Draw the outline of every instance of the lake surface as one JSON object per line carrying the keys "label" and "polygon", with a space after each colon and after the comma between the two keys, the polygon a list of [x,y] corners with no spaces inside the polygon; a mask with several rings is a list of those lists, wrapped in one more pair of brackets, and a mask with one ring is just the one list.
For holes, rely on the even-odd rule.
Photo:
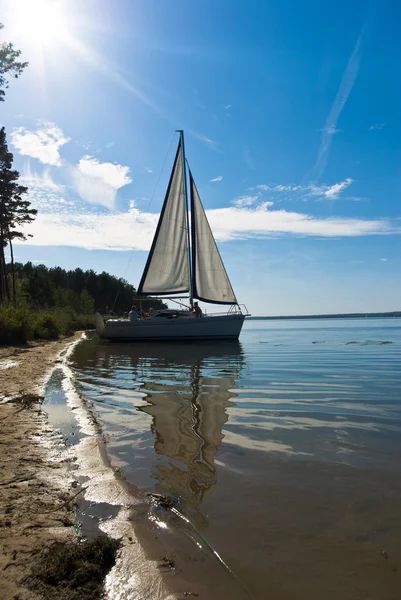
{"label": "lake surface", "polygon": [[256,599],[399,599],[401,590],[401,319],[378,319],[246,321],[239,343],[131,344],[112,344],[93,338],[78,345],[70,361],[79,393],[92,404],[107,440],[107,449],[113,466],[120,467],[125,478],[139,488],[177,498],[183,511],[247,586]]}

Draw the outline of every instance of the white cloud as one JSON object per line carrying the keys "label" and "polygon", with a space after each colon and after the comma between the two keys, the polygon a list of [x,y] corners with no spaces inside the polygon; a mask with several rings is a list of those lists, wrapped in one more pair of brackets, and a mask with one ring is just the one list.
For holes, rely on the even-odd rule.
{"label": "white cloud", "polygon": [[278,192],[293,192],[301,190],[307,188],[303,188],[303,186],[297,185],[275,185],[261,184],[256,186],[259,190],[265,191]]}
{"label": "white cloud", "polygon": [[266,209],[274,205],[274,203],[270,201],[264,201],[259,204],[257,208],[260,209]]}
{"label": "white cloud", "polygon": [[383,123],[377,123],[373,125],[372,124],[369,128],[369,131],[378,130],[382,130],[385,126],[385,124]]}
{"label": "white cloud", "polygon": [[78,170],[84,175],[98,179],[115,189],[118,189],[132,182],[132,180],[129,174],[129,167],[123,166],[116,163],[101,163],[96,159],[89,156],[86,156],[79,160]]}
{"label": "white cloud", "polygon": [[129,172],[129,167],[117,164],[109,163],[102,163],[88,155],[79,160],[78,166],[70,169],[71,179],[80,197],[87,202],[94,204],[100,204],[111,210],[115,207],[116,193],[118,189],[132,182]]}
{"label": "white cloud", "polygon": [[226,109],[229,109],[233,106],[230,104],[223,107]]}
{"label": "white cloud", "polygon": [[255,237],[266,237],[287,234],[303,236],[328,237],[346,237],[366,235],[375,235],[396,232],[390,223],[384,219],[369,220],[341,217],[317,218],[307,214],[282,210],[268,210],[263,206],[252,209],[246,208],[225,208],[208,211],[208,215],[212,228],[215,232],[217,239],[222,241],[239,238],[244,239]]}
{"label": "white cloud", "polygon": [[382,262],[386,262],[389,260],[386,258],[380,258],[379,260]]}
{"label": "white cloud", "polygon": [[[137,207],[135,200],[131,200],[127,211],[119,213],[115,211],[108,212],[97,206],[90,206],[75,196],[72,188],[53,181],[50,171],[46,168],[42,174],[32,173],[28,167],[22,182],[29,185],[29,198],[39,211],[35,222],[26,227],[26,232],[34,235],[29,241],[29,245],[62,246],[71,246],[89,249],[124,250],[149,250],[160,214],[143,211]],[[370,235],[401,234],[401,227],[384,218],[364,219],[345,217],[320,218],[301,212],[271,209],[273,203],[269,201],[263,202],[260,194],[237,197],[233,206],[206,211],[216,239],[220,242],[292,235],[297,237],[311,236],[323,239]],[[95,189],[90,189],[89,194],[105,194],[105,189],[115,195],[117,189],[131,180],[127,170],[119,171],[120,165],[111,165],[118,169],[110,175],[109,167],[100,172],[101,162],[84,166],[84,174],[75,167],[75,173],[88,180],[88,185],[95,183]],[[102,203],[110,209],[114,208],[110,197],[103,197],[103,203],[96,198],[97,205]],[[326,185],[321,193],[340,193]]]}
{"label": "white cloud", "polygon": [[58,150],[71,139],[66,137],[62,130],[53,123],[44,123],[35,131],[30,131],[23,127],[19,127],[13,130],[11,134],[11,142],[21,155],[24,155],[39,159],[42,163],[56,166],[60,166],[62,161]]}
{"label": "white cloud", "polygon": [[148,168],[146,169],[147,171],[147,173],[153,173],[153,170]]}
{"label": "white cloud", "polygon": [[233,201],[233,204],[237,207],[241,208],[245,207],[249,207],[255,204],[260,197],[259,193],[258,195],[250,196],[241,196],[237,198]]}
{"label": "white cloud", "polygon": [[65,186],[54,182],[51,176],[49,168],[45,168],[41,174],[32,171],[29,162],[24,173],[20,178],[21,183],[29,188],[31,192],[33,187],[36,191],[40,190],[45,193],[48,192],[59,193],[64,192]]}
{"label": "white cloud", "polygon": [[321,196],[327,199],[333,200],[338,198],[342,191],[351,185],[355,181],[351,178],[347,178],[343,181],[329,186],[324,185],[322,186],[318,186],[311,184],[309,188],[311,194],[317,196]]}
{"label": "white cloud", "polygon": [[[334,200],[339,198],[342,192],[356,181],[350,178],[346,178],[346,179],[332,185],[321,185],[319,186],[312,182],[303,185],[285,184],[287,185],[278,184],[280,185],[272,184],[261,184],[256,186],[258,190],[279,194],[286,193],[294,193],[303,197],[314,196],[324,199]],[[360,198],[352,197],[355,200]]]}
{"label": "white cloud", "polygon": [[[309,236],[324,238],[345,237],[401,233],[401,229],[397,229],[386,219],[369,220],[343,217],[319,218],[303,213],[280,210],[268,210],[268,206],[262,205],[255,208],[226,207],[207,211],[207,215],[216,239],[220,242],[282,236],[282,235]],[[131,249],[142,250],[149,250],[155,230],[159,214],[139,211],[132,202],[130,209],[123,213],[78,213],[71,211],[67,214],[39,212],[35,222],[25,229],[34,236],[28,243],[33,245],[72,246],[90,249],[123,250]]]}
{"label": "white cloud", "polygon": [[57,183],[53,180],[49,169],[45,168],[42,173],[35,172],[31,170],[29,163],[23,175],[20,179],[22,184],[28,187],[27,199],[32,203],[32,207],[46,213],[50,212],[65,213],[73,209],[78,210],[77,203],[68,198],[68,191],[65,185]]}
{"label": "white cloud", "polygon": [[215,178],[210,180],[210,182],[218,182],[223,180],[223,177],[222,176],[218,176]]}
{"label": "white cloud", "polygon": [[159,215],[150,213],[142,213],[133,206],[125,213],[106,213],[102,214],[88,213],[72,214],[47,213],[39,212],[33,224],[25,229],[35,237],[29,239],[29,244],[36,245],[61,246],[71,246],[88,249],[121,250],[133,249],[140,250],[149,250]]}

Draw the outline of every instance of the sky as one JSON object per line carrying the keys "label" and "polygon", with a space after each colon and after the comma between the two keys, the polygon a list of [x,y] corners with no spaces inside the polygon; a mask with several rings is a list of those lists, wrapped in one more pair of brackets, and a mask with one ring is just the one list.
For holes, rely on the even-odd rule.
{"label": "sky", "polygon": [[106,271],[138,285],[157,224],[178,141],[177,129],[184,129],[187,158],[237,298],[254,315],[283,315],[401,310],[401,38],[399,34],[401,7],[398,1],[292,0],[205,0],[196,3],[185,0],[16,0],[12,3],[1,0],[2,40],[12,41],[30,65],[18,80],[12,80],[0,113],[14,161],[39,216],[27,230],[33,237],[15,247],[16,261]]}

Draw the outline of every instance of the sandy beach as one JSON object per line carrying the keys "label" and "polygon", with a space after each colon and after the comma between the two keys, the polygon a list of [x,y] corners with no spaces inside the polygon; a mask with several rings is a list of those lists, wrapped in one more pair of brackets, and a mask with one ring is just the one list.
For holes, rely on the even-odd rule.
{"label": "sandy beach", "polygon": [[0,524],[0,586],[3,600],[33,600],[39,597],[27,589],[24,582],[37,555],[54,541],[74,538],[73,521],[71,517],[71,505],[69,501],[75,492],[69,485],[68,463],[58,455],[52,431],[48,426],[40,404],[34,396],[41,394],[43,384],[50,369],[57,363],[60,352],[80,337],[79,333],[60,341],[41,343],[32,343],[26,346],[0,348]]}

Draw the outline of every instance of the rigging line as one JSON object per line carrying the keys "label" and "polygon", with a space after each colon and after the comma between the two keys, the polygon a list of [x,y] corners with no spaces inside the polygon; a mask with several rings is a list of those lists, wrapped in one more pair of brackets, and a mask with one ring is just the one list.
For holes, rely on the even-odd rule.
{"label": "rigging line", "polygon": [[[168,157],[170,153],[173,141],[175,136],[175,132],[174,132],[171,138],[169,146],[160,172],[153,192],[151,197],[145,210],[149,210],[152,203],[159,184],[160,180],[165,168],[167,161]],[[125,278],[127,272],[131,263],[133,256],[134,250],[132,250],[131,253],[127,266],[124,272],[123,278]]]}
{"label": "rigging line", "polygon": [[[148,212],[152,203],[159,184],[160,180],[165,168],[167,161],[169,155],[171,150],[172,145],[176,132],[174,132],[171,138],[170,142],[164,161],[151,197],[146,208]],[[122,278],[125,279],[134,255],[134,250],[132,250],[131,255],[129,259]],[[120,288],[119,288],[115,297],[112,310],[114,313],[115,306],[120,292]],[[136,287],[135,290],[136,292]]]}
{"label": "rigging line", "polygon": [[151,205],[153,200],[159,183],[165,167],[171,148],[175,135],[176,132],[174,132],[171,138],[168,150],[163,164],[156,183],[154,190],[147,207],[147,210],[149,210],[150,206]]}

